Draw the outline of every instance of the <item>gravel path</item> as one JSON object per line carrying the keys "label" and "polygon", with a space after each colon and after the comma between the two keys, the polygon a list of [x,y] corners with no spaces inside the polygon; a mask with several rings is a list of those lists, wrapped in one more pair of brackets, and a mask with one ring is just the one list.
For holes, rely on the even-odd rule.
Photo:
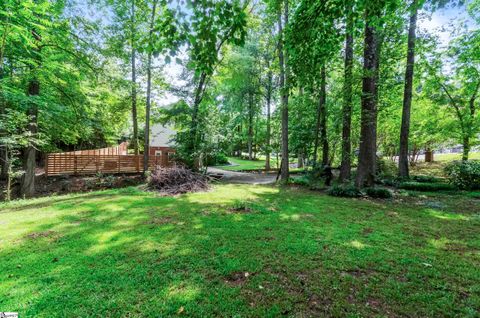
{"label": "gravel path", "polygon": [[275,183],[276,179],[276,173],[262,174],[264,173],[250,173],[233,171],[229,171],[217,168],[212,167],[208,167],[207,173],[219,174],[223,174],[222,182],[232,183],[249,184],[268,184]]}

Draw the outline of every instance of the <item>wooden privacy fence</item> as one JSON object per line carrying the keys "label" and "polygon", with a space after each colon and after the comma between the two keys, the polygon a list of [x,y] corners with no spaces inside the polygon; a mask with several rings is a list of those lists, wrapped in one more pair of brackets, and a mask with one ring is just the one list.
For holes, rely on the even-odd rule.
{"label": "wooden privacy fence", "polygon": [[[90,155],[82,154],[60,153],[52,153],[47,155],[45,165],[45,172],[46,176],[61,175],[85,175],[99,173],[111,174],[124,173],[138,173],[143,172],[143,155]],[[151,170],[156,166],[160,166],[165,167],[174,165],[173,161],[169,159],[167,154],[162,154],[161,156],[149,156],[149,169]]]}
{"label": "wooden privacy fence", "polygon": [[122,143],[116,146],[96,149],[84,150],[79,150],[75,151],[58,153],[53,154],[60,155],[113,155],[127,155],[128,143],[129,142],[122,142]]}

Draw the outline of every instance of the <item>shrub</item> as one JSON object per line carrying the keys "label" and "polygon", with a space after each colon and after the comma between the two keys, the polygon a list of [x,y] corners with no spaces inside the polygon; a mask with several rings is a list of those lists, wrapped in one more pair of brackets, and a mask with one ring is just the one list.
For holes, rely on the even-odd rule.
{"label": "shrub", "polygon": [[296,185],[304,186],[308,186],[310,184],[310,180],[309,178],[305,176],[300,176],[302,177],[294,178],[290,178],[289,183]]}
{"label": "shrub", "polygon": [[421,191],[429,191],[433,192],[438,191],[445,191],[454,190],[455,188],[453,185],[445,183],[432,183],[420,182],[411,181],[407,182],[403,182],[399,184],[399,188],[408,190]]}
{"label": "shrub", "polygon": [[382,188],[372,187],[370,188],[365,188],[364,190],[367,196],[368,195],[369,197],[376,198],[387,199],[392,197],[393,196],[391,191],[385,188]]}
{"label": "shrub", "polygon": [[417,182],[424,183],[433,183],[441,181],[437,178],[433,176],[423,175],[415,175],[417,176],[412,176],[412,180]]}
{"label": "shrub", "polygon": [[389,159],[377,158],[377,175],[382,178],[383,177],[393,177],[397,175],[398,173],[398,168],[395,162]]}
{"label": "shrub", "polygon": [[445,168],[445,172],[448,178],[450,183],[461,189],[466,189],[471,190],[480,189],[480,161],[476,160],[470,161],[455,161],[448,164]]}
{"label": "shrub", "polygon": [[218,153],[211,154],[207,156],[206,164],[209,166],[218,165],[222,165],[227,164],[229,163],[228,158],[223,152],[216,152]]}
{"label": "shrub", "polygon": [[331,187],[327,192],[328,194],[332,196],[343,197],[361,197],[362,193],[359,189],[352,185],[338,185]]}
{"label": "shrub", "polygon": [[325,184],[323,180],[321,179],[313,179],[311,176],[307,175],[306,176],[302,176],[297,178],[290,178],[288,183],[292,184],[307,187],[311,190],[319,191],[325,189]]}
{"label": "shrub", "polygon": [[398,187],[399,184],[406,181],[408,181],[410,180],[403,177],[395,176],[385,176],[387,177],[380,178],[378,183],[382,185],[396,187]]}

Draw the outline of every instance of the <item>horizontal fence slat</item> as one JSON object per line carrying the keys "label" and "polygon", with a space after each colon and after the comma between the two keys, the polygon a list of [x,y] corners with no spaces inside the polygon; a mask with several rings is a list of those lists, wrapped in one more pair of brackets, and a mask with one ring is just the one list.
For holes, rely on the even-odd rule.
{"label": "horizontal fence slat", "polygon": [[[100,154],[52,153],[47,155],[46,166],[46,173],[51,176],[56,175],[85,175],[99,173],[107,173],[111,174],[126,173],[138,173],[143,172],[143,155],[129,155],[107,154]],[[149,158],[148,166],[150,171],[157,166],[167,167],[176,164],[168,158],[168,154],[164,154]]]}

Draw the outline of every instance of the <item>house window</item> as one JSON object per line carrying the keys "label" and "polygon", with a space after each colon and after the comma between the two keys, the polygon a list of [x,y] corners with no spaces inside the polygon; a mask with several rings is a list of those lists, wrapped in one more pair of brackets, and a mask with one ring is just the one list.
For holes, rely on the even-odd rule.
{"label": "house window", "polygon": [[173,152],[169,152],[167,153],[168,159],[168,161],[172,161],[174,157],[175,153]]}
{"label": "house window", "polygon": [[155,156],[161,156],[162,155],[162,151],[160,150],[155,150]]}

